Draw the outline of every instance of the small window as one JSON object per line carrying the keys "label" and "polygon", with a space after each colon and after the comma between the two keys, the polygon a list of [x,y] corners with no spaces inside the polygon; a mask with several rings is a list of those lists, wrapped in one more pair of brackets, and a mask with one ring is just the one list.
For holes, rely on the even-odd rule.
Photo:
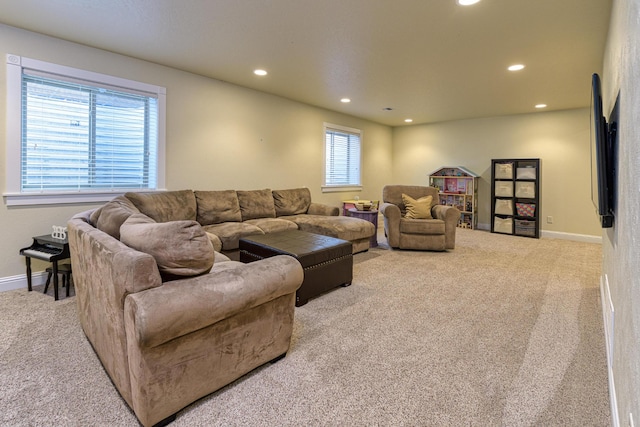
{"label": "small window", "polygon": [[361,131],[359,130],[325,123],[325,182],[323,187],[323,191],[336,191],[351,190],[355,187],[361,187]]}
{"label": "small window", "polygon": [[10,133],[7,143],[10,148],[7,164],[17,163],[20,167],[7,167],[8,192],[5,196],[8,204],[60,203],[95,200],[96,195],[103,194],[104,199],[112,198],[114,194],[132,190],[154,191],[163,185],[164,133],[164,88],[18,57],[19,66],[9,58],[8,95],[17,94],[15,87],[19,85],[19,99],[10,101],[9,109],[16,114],[20,128]]}

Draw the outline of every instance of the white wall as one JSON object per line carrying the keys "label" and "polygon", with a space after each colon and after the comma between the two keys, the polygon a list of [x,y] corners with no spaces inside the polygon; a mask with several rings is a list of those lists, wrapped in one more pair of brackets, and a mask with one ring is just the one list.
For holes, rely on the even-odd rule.
{"label": "white wall", "polygon": [[[324,143],[323,122],[362,129],[363,189],[359,194],[361,198],[378,198],[383,185],[391,180],[391,128],[345,115],[294,102],[278,97],[135,59],[6,26],[0,24],[0,53],[3,60],[8,53],[163,86],[167,88],[167,148],[166,183],[168,189],[279,189],[306,186],[311,190],[312,200],[338,206],[341,200],[353,197],[356,193],[322,193]],[[51,233],[51,225],[64,225],[71,215],[94,206],[84,205],[8,208],[3,202],[0,206],[0,289],[11,287],[11,283],[22,280],[25,272],[24,258],[18,255],[19,248],[30,244],[32,236]],[[0,67],[0,176],[0,189],[6,190],[4,170],[6,139],[6,65]],[[47,266],[43,263],[36,263],[35,271],[42,270]]]}
{"label": "white wall", "polygon": [[620,106],[617,205],[614,227],[603,232],[603,273],[608,279],[614,312],[613,353],[611,364],[618,410],[617,417],[621,426],[628,426],[631,412],[636,426],[640,426],[640,209],[640,182],[639,178],[640,164],[640,49],[640,0],[614,0],[602,75],[604,110],[607,116],[619,91],[620,95]]}
{"label": "white wall", "polygon": [[[463,166],[480,175],[479,186],[479,224],[489,229],[491,208],[490,204],[491,158],[541,158],[541,230],[591,236],[600,236],[598,221],[591,199],[590,184],[590,118],[589,109],[582,109],[477,119],[395,128],[393,136],[393,179],[398,183],[422,185],[428,183],[428,174],[441,166]],[[590,76],[585,76],[585,98],[589,96]],[[553,216],[553,224],[546,223],[546,216]]]}

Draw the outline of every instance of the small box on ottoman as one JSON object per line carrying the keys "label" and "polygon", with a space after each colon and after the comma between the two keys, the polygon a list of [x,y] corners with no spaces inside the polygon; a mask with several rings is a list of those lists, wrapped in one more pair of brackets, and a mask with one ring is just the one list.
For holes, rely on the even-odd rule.
{"label": "small box on ottoman", "polygon": [[246,263],[277,255],[289,255],[295,257],[300,263],[304,270],[304,280],[296,295],[296,307],[306,304],[308,300],[338,286],[348,286],[352,283],[353,265],[352,246],[351,242],[327,236],[310,233],[298,230],[289,230],[262,235],[252,235],[241,238],[239,242],[240,260]]}

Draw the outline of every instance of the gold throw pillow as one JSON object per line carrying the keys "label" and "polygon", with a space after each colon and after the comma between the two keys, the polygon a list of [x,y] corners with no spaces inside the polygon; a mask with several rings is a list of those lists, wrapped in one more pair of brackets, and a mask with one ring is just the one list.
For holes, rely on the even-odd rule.
{"label": "gold throw pillow", "polygon": [[420,219],[433,219],[431,213],[431,208],[433,197],[431,196],[427,196],[420,198],[416,200],[405,194],[402,194],[403,202],[406,208],[405,218]]}

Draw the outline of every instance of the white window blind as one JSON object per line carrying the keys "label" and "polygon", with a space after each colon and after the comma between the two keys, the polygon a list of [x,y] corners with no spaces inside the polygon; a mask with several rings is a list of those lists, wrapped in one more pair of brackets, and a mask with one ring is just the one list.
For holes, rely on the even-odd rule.
{"label": "white window blind", "polygon": [[325,170],[325,186],[330,187],[361,186],[361,134],[360,130],[347,128],[326,124],[325,127],[325,157],[326,161]]}
{"label": "white window blind", "polygon": [[24,70],[22,82],[21,192],[31,192],[136,189],[155,189],[157,185],[158,108],[157,96],[141,94],[69,79],[62,79]]}
{"label": "white window blind", "polygon": [[19,56],[7,53],[6,96],[6,185],[3,197],[7,206],[16,206],[109,201],[116,195],[132,190],[152,191],[165,189],[165,138],[166,88],[155,85]]}

